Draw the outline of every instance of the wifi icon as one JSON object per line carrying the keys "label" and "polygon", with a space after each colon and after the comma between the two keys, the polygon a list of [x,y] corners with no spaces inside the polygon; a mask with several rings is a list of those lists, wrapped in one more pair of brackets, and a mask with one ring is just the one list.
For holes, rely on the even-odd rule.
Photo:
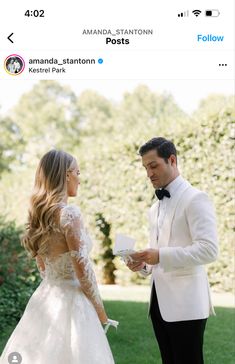
{"label": "wifi icon", "polygon": [[201,10],[193,10],[192,13],[197,17],[201,14]]}

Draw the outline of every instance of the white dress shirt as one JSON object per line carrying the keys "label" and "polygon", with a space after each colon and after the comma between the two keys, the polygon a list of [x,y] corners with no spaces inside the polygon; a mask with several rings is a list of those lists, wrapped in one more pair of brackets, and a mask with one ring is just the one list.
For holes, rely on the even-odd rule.
{"label": "white dress shirt", "polygon": [[[161,200],[159,200],[158,218],[157,221],[157,240],[158,242],[159,231],[160,231],[163,224],[166,213],[167,205],[169,203],[169,199],[171,198],[165,197]],[[177,190],[179,186],[183,183],[184,179],[179,175],[170,183],[164,188],[168,191],[172,197],[173,195]]]}

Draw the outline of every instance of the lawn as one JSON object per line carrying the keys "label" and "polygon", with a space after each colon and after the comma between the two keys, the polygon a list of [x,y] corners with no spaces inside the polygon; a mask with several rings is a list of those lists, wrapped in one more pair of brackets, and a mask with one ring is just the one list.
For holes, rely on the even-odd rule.
{"label": "lawn", "polygon": [[[150,321],[147,318],[147,302],[121,301],[105,301],[105,306],[111,318],[119,320],[120,324],[118,330],[111,328],[108,333],[108,338],[112,349],[116,364],[154,364],[161,363],[159,351],[156,344]],[[209,319],[207,325],[204,348],[205,358],[205,364],[234,364],[235,353],[234,344],[234,326],[235,312],[232,308],[216,307],[217,316]],[[4,346],[10,334],[14,327],[9,327],[8,332],[0,334],[0,351],[2,352]]]}
{"label": "lawn", "polygon": [[[120,325],[116,333],[114,330],[108,332],[109,341],[114,355],[116,364],[154,364],[161,363],[159,351],[157,347],[152,329],[151,322],[146,318],[147,304],[142,302],[107,301],[106,306],[107,310],[113,318],[119,319]],[[231,308],[216,307],[216,317],[212,317],[208,319],[204,343],[204,350],[205,364],[235,364],[235,348],[234,344],[235,336],[235,310]]]}
{"label": "lawn", "polygon": [[[100,286],[102,296],[105,301],[105,307],[110,318],[120,321],[117,331],[111,327],[108,333],[108,337],[112,350],[116,364],[160,364],[161,362],[159,351],[157,346],[152,328],[151,322],[147,317],[149,293],[149,287],[138,286],[134,287]],[[215,308],[217,316],[208,318],[204,344],[204,350],[205,364],[234,364],[235,352],[235,310],[230,307],[221,307],[217,306]],[[16,325],[9,325],[8,331],[4,333],[0,333],[0,351],[1,353],[8,338]]]}

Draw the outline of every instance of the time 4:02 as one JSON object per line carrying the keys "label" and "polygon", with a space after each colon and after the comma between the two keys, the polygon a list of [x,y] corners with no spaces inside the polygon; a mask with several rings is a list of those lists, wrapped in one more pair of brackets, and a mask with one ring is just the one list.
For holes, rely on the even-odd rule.
{"label": "time 4:02", "polygon": [[28,17],[45,17],[45,13],[44,10],[26,10],[25,14],[24,15]]}

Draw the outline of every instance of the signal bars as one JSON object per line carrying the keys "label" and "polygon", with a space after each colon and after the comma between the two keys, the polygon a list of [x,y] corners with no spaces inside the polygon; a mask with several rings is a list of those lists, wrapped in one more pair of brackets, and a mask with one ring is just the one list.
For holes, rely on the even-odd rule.
{"label": "signal bars", "polygon": [[178,14],[178,17],[188,17],[189,15],[189,10],[182,12]]}

